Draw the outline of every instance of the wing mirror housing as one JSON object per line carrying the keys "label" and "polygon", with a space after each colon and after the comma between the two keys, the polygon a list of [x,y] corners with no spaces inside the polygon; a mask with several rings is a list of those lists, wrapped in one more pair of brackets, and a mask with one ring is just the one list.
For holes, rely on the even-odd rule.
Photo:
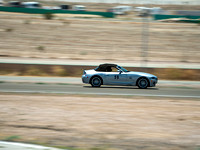
{"label": "wing mirror housing", "polygon": [[122,70],[118,70],[118,71],[120,75],[123,71]]}

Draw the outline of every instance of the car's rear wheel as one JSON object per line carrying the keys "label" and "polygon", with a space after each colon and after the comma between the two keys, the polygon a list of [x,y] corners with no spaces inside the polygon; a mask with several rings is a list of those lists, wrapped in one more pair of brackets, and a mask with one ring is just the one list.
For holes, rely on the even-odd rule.
{"label": "car's rear wheel", "polygon": [[91,83],[92,87],[100,87],[102,83],[101,78],[96,76],[97,77],[93,77],[91,80]]}
{"label": "car's rear wheel", "polygon": [[138,87],[141,89],[146,89],[148,86],[148,80],[145,78],[140,78],[137,83]]}

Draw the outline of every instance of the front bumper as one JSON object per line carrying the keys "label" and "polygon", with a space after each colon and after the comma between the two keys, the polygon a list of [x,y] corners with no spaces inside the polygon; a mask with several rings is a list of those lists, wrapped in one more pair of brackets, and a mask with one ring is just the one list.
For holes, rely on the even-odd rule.
{"label": "front bumper", "polygon": [[82,82],[85,83],[89,83],[89,77],[86,75],[82,75]]}
{"label": "front bumper", "polygon": [[155,87],[158,82],[158,79],[156,78],[154,79],[150,79],[150,87]]}

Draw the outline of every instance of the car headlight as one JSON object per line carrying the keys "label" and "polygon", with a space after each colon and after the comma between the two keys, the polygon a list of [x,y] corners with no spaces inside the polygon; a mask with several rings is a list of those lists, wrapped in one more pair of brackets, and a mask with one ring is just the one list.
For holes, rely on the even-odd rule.
{"label": "car headlight", "polygon": [[150,79],[156,80],[157,81],[158,80],[157,77],[151,77]]}

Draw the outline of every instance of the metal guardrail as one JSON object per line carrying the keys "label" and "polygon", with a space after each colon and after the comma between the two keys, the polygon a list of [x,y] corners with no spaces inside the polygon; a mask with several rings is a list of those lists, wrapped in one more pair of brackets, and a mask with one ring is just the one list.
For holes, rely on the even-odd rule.
{"label": "metal guardrail", "polygon": [[23,13],[36,14],[47,14],[49,13],[54,14],[58,13],[56,14],[79,14],[94,15],[98,15],[108,18],[113,18],[116,16],[111,12],[100,12],[86,11],[82,11],[66,10],[54,10],[42,9],[28,8],[12,7],[8,7],[0,6],[0,11],[11,12]]}

